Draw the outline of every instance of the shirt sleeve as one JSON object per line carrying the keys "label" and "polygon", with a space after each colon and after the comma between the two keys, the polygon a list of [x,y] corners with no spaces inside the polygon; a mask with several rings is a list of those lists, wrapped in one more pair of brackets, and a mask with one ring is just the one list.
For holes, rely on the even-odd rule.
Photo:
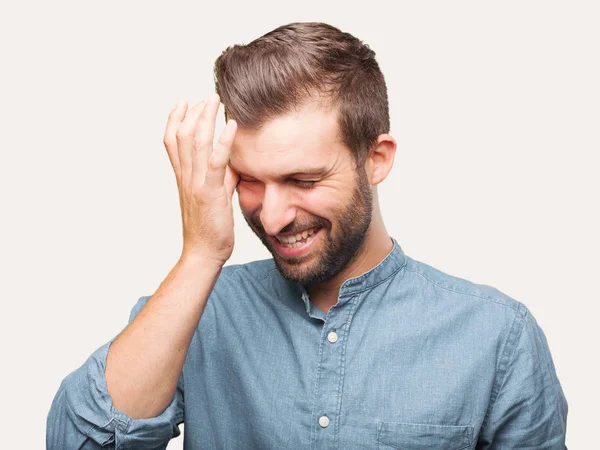
{"label": "shirt sleeve", "polygon": [[[63,380],[53,401],[47,418],[46,445],[48,450],[97,449],[123,449],[128,448],[165,449],[170,439],[180,435],[179,424],[183,423],[184,402],[183,389],[183,373],[179,380],[173,400],[161,414],[155,417],[146,419],[134,419],[114,407],[106,386],[105,371],[108,350],[115,337],[95,351],[81,367],[71,373]],[[151,296],[139,298],[130,315],[130,323]]]}
{"label": "shirt sleeve", "polygon": [[517,316],[515,329],[521,331],[516,333],[513,346],[507,345],[510,354],[506,365],[500,363],[499,374],[501,385],[484,422],[477,449],[494,450],[508,449],[565,450],[566,424],[568,405],[556,373],[546,338],[530,311],[523,307],[524,314]]}

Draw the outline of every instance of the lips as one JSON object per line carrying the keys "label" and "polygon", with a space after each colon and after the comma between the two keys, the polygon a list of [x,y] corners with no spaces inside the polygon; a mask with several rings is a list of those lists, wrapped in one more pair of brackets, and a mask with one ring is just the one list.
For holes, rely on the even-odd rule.
{"label": "lips", "polygon": [[[306,255],[320,236],[323,228],[312,228],[303,231],[302,233],[298,233],[294,235],[284,236],[269,236],[277,253],[284,258],[291,258]],[[301,238],[297,240],[298,237]]]}

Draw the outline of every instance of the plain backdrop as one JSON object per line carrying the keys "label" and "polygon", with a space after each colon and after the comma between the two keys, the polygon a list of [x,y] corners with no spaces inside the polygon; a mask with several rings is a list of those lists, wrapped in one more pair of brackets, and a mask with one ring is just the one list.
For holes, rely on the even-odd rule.
{"label": "plain backdrop", "polygon": [[[2,380],[0,387],[4,411],[2,448],[43,449],[47,411],[63,377],[81,365],[91,353],[125,328],[130,310],[140,296],[152,294],[179,258],[182,241],[177,186],[162,140],[168,113],[180,98],[195,104],[213,91],[213,62],[227,46],[251,41],[278,26],[295,21],[324,21],[351,33],[372,47],[387,80],[393,135],[399,143],[394,168],[379,189],[384,221],[407,255],[453,275],[495,287],[527,305],[545,332],[569,406],[567,446],[585,449],[598,421],[598,321],[599,221],[600,18],[598,2],[569,1],[337,2],[92,2],[60,1],[5,3],[0,11],[1,75],[0,245]],[[270,257],[242,219],[236,199],[236,244],[231,264]],[[168,449],[182,449],[182,436],[172,441]],[[217,132],[224,126],[220,113]]]}

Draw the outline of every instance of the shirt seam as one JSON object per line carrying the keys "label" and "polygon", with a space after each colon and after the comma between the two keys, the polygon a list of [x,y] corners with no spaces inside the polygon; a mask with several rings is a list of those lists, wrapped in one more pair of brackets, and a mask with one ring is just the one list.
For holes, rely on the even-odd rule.
{"label": "shirt seam", "polygon": [[526,325],[526,318],[529,312],[526,307],[522,313],[520,310],[513,320],[510,331],[499,360],[497,371],[497,375],[490,397],[490,403],[487,411],[481,426],[484,430],[488,424],[489,419],[494,408],[496,401],[506,382],[506,377],[510,366],[514,359],[517,347]]}
{"label": "shirt seam", "polygon": [[473,293],[460,291],[443,286],[428,277],[420,272],[416,270],[412,270],[408,268],[405,269],[408,271],[414,273],[420,276],[428,281],[432,284],[444,290],[458,294],[470,296],[477,298],[491,301],[495,303],[509,308],[519,313],[520,307],[514,307],[506,303],[501,302],[492,297],[489,297]]}
{"label": "shirt seam", "polygon": [[265,274],[260,278],[257,280],[262,281],[271,276],[273,273],[278,271],[278,269],[276,268],[272,268]]}
{"label": "shirt seam", "polygon": [[[95,424],[90,425],[85,434],[88,438],[93,439],[90,437],[93,433],[95,435],[98,429],[102,430],[103,432],[112,433],[113,437],[113,443],[116,438],[115,436],[116,432],[116,425],[114,430],[110,430],[109,426],[114,422],[118,422],[118,419],[116,417],[112,416],[105,425],[99,426],[93,425]],[[104,443],[110,443],[110,438],[104,441]]]}

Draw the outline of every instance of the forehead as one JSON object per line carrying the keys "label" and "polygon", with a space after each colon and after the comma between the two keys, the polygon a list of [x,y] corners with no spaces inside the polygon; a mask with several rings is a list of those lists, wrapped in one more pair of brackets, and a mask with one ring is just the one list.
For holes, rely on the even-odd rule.
{"label": "forehead", "polygon": [[339,139],[336,110],[315,102],[311,102],[303,105],[291,112],[277,117],[267,122],[259,130],[249,130],[239,127],[232,146],[230,165],[234,170],[247,175],[267,177],[292,172],[301,167],[314,166],[332,166],[341,157],[350,157],[349,149]]}

